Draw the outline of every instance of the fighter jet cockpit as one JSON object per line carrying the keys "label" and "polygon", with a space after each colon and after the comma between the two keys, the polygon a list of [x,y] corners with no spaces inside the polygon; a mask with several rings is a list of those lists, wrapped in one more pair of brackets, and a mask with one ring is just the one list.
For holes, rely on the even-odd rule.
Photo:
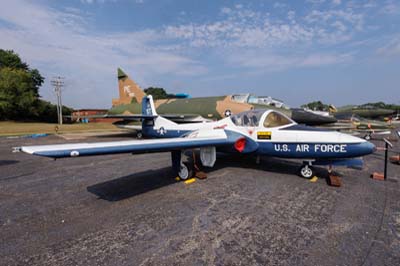
{"label": "fighter jet cockpit", "polygon": [[272,111],[268,113],[264,120],[262,124],[260,122],[263,116],[267,112],[264,110],[249,110],[251,111],[246,111],[230,117],[232,121],[236,126],[245,127],[254,127],[263,126],[266,128],[270,128],[277,127],[294,123],[294,121],[282,114],[278,112]]}
{"label": "fighter jet cockpit", "polygon": [[257,96],[252,94],[246,93],[248,94],[234,94],[231,96],[231,100],[235,102],[244,103],[254,104],[263,105],[273,106],[275,107],[288,109],[290,108],[286,104],[279,100],[273,98],[269,96]]}

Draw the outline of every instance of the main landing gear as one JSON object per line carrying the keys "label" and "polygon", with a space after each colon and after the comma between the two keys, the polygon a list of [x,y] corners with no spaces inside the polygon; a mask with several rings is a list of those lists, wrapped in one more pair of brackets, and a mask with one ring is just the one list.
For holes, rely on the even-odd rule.
{"label": "main landing gear", "polygon": [[186,180],[192,177],[193,177],[194,171],[193,165],[189,162],[182,162],[180,169],[177,174],[178,174],[179,178],[183,180]]}
{"label": "main landing gear", "polygon": [[171,153],[172,167],[175,172],[179,177],[180,179],[185,180],[186,180],[193,177],[194,173],[194,166],[192,162],[184,162],[182,158],[186,157],[184,153],[180,151],[172,151]]}

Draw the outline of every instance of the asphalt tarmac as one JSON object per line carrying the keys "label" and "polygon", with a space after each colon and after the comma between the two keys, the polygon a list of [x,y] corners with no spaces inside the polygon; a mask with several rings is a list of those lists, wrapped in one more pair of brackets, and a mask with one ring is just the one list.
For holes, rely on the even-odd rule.
{"label": "asphalt tarmac", "polygon": [[[340,188],[328,186],[325,179],[326,171],[320,167],[318,182],[312,183],[295,175],[300,163],[264,157],[258,166],[253,158],[229,157],[218,158],[215,169],[209,172],[207,179],[197,181],[189,185],[176,181],[170,169],[170,157],[168,153],[136,155],[115,155],[54,160],[20,153],[10,153],[13,146],[83,141],[74,139],[68,140],[55,136],[34,139],[0,139],[0,265],[400,265],[400,165],[389,164],[389,179],[385,181],[372,180],[369,176],[372,171],[383,171],[383,151],[378,152],[365,158],[365,166],[363,170],[336,168],[341,175],[342,184]],[[114,135],[109,137],[88,137],[85,141],[105,141],[128,138]]]}

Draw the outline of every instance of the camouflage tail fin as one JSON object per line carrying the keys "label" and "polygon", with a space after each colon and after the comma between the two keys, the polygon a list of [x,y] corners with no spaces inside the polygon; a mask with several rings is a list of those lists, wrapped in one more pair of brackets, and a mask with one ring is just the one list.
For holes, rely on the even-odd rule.
{"label": "camouflage tail fin", "polygon": [[122,69],[118,68],[118,78],[119,94],[119,98],[117,99],[113,99],[112,104],[114,106],[116,106],[124,104],[128,104],[134,102],[141,103],[143,98],[145,94],[141,88],[136,84],[136,82],[131,79]]}

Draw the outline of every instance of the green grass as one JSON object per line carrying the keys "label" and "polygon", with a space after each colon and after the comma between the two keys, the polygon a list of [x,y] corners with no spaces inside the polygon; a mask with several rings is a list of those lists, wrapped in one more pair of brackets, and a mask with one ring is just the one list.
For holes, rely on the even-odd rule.
{"label": "green grass", "polygon": [[61,133],[84,132],[88,132],[111,131],[122,131],[110,123],[102,123],[72,124],[66,124],[60,125],[53,123],[24,122],[5,121],[0,123],[0,136],[22,135],[42,133],[54,134],[56,133],[55,128],[57,125],[59,129],[58,133],[63,134]]}

